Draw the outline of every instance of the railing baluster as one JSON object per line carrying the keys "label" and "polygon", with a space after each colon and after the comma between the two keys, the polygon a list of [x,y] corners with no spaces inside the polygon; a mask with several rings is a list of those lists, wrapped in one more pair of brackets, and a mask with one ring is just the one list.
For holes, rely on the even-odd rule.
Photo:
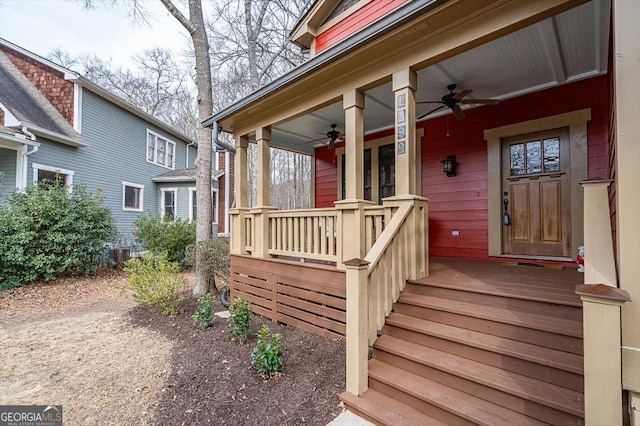
{"label": "railing baluster", "polygon": [[294,230],[293,237],[293,249],[291,249],[295,252],[299,252],[300,230],[300,224],[299,222],[300,218],[296,217],[294,218],[293,219]]}

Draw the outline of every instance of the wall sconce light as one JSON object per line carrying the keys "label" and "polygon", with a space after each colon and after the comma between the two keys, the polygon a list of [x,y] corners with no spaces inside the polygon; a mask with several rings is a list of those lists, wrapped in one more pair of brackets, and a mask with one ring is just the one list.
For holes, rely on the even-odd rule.
{"label": "wall sconce light", "polygon": [[450,155],[445,159],[440,162],[444,165],[443,170],[447,175],[449,177],[457,176],[456,175],[456,166],[457,164],[455,155]]}

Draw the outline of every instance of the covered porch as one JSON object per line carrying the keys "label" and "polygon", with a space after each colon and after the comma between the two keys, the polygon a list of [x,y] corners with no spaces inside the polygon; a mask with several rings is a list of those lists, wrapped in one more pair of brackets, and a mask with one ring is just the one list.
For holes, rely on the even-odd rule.
{"label": "covered porch", "polygon": [[[611,40],[612,4],[606,1],[557,1],[541,2],[409,2],[401,13],[390,13],[360,35],[328,49],[291,73],[209,120],[234,134],[236,145],[236,208],[230,211],[232,266],[240,284],[233,290],[250,298],[263,313],[285,323],[295,310],[310,324],[330,332],[327,337],[347,337],[347,392],[362,397],[376,381],[367,365],[367,355],[408,287],[419,281],[445,278],[461,287],[471,285],[471,293],[487,292],[510,301],[525,295],[541,303],[555,304],[557,298],[579,305],[572,288],[582,277],[572,270],[554,271],[568,279],[554,279],[547,268],[501,266],[507,262],[537,263],[572,262],[582,244],[588,253],[585,283],[619,287],[610,224],[622,219],[609,206],[633,195],[617,184],[609,191],[607,180],[626,168],[612,129],[619,128],[612,92],[619,85],[630,85],[629,75],[618,80],[611,70],[616,46]],[[313,157],[311,210],[275,210],[270,201],[270,147],[306,153]],[[501,101],[474,109],[472,102],[430,113],[434,106],[422,102],[441,99],[450,83],[458,85],[450,92],[475,98]],[[586,410],[607,419],[620,407],[598,401],[603,384],[591,379]],[[247,148],[251,142],[257,145],[257,194],[255,206],[248,206]],[[524,245],[515,244],[533,225],[513,226],[515,217],[528,215],[554,225],[534,231],[543,238]],[[530,142],[540,142],[544,160],[527,172],[519,173],[518,149],[527,150]],[[626,389],[637,389],[635,351],[626,351]],[[573,416],[570,423],[581,424],[580,396],[572,393],[570,406],[554,408]],[[555,168],[554,155],[547,155],[546,140],[558,140],[558,155],[570,161]],[[336,293],[322,293],[317,279],[330,269]],[[618,41],[634,39],[622,21],[614,30]],[[458,169],[444,173],[442,161],[453,157]],[[618,383],[605,384],[619,402],[621,376]],[[540,188],[536,205],[530,204],[531,182]],[[417,401],[406,400],[408,410],[429,411]],[[626,251],[632,242],[617,234],[617,247]],[[622,322],[623,333],[629,344],[638,340]],[[483,318],[465,322],[466,329],[485,322]],[[614,342],[608,356],[621,353],[620,344]],[[291,291],[282,276],[295,278]],[[581,189],[579,182],[602,179]],[[637,291],[626,269],[628,288]],[[613,1],[623,11],[630,4]],[[335,123],[339,137],[329,137]],[[434,260],[433,254],[457,260]],[[482,305],[481,298],[472,296],[473,304]],[[286,313],[277,310],[287,300]],[[573,335],[583,326],[571,325]],[[582,392],[575,382],[571,392]],[[628,319],[638,315],[634,307]],[[617,333],[615,323],[608,332]],[[516,210],[526,204],[528,211]]]}

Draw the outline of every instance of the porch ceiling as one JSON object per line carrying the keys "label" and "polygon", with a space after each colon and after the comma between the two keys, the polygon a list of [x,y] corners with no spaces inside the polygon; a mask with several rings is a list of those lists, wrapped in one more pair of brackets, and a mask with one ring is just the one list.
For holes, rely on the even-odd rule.
{"label": "porch ceiling", "polygon": [[[464,89],[475,90],[468,98],[491,98],[506,99],[607,72],[607,56],[609,44],[610,2],[606,0],[593,0],[580,6],[418,71],[417,101],[438,100],[447,93],[446,85],[453,83],[458,85],[457,91]],[[286,149],[311,153],[315,147],[328,143],[323,137],[333,123],[337,124],[337,129],[344,132],[344,112],[340,101],[276,126],[272,127],[272,145]],[[393,95],[390,82],[366,91],[364,117],[365,135],[393,127]],[[417,105],[417,116],[424,114],[438,105]],[[451,112],[446,108],[428,116],[432,118]]]}

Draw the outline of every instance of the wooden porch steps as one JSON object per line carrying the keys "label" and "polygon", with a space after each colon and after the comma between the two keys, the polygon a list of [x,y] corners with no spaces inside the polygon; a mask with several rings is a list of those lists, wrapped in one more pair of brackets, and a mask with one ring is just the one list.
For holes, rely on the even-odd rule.
{"label": "wooden porch steps", "polygon": [[[522,425],[539,424],[584,425],[582,337],[582,308],[574,295],[560,286],[535,287],[516,283],[511,289],[507,282],[470,279],[469,286],[459,279],[448,282],[442,279],[408,282],[374,345],[373,356],[369,363],[369,390],[359,397],[345,393],[340,396],[348,408],[378,424],[407,424],[403,419],[415,419],[411,424],[430,424],[426,420],[443,422],[447,424]],[[418,421],[420,414],[428,417]]]}

